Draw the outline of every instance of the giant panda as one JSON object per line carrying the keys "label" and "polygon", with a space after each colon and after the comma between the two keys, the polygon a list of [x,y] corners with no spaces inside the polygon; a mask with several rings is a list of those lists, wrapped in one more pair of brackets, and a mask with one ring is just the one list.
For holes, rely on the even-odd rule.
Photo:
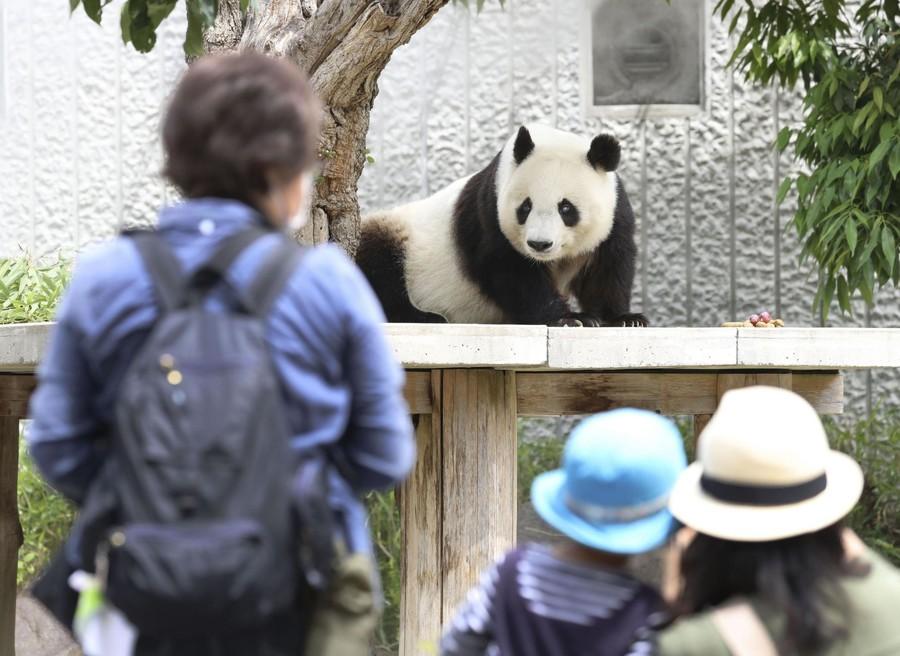
{"label": "giant panda", "polygon": [[521,126],[484,170],[453,183],[429,197],[363,218],[357,260],[391,322],[507,323],[559,326],[647,326],[647,318],[629,311],[635,264],[634,218],[625,190],[615,171],[620,160],[620,146],[612,136],[603,134],[590,139],[541,125]]}

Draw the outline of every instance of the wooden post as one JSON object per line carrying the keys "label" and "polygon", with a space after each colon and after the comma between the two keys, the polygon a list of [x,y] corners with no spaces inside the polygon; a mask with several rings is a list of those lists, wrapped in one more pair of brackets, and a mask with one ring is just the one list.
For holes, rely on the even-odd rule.
{"label": "wooden post", "polygon": [[17,485],[19,434],[19,416],[0,416],[0,654],[14,655],[17,557],[22,538],[17,508]]}
{"label": "wooden post", "polygon": [[443,497],[443,541],[441,559],[443,576],[442,617],[448,620],[467,592],[478,580],[480,573],[516,541],[516,454],[517,414],[515,373],[507,370],[444,370],[442,383]]}
{"label": "wooden post", "polygon": [[[401,593],[399,650],[400,656],[415,656],[430,652],[428,645],[437,643],[442,622],[441,606],[442,592],[441,551],[442,520],[441,479],[441,371],[430,371],[431,393],[427,403],[419,403],[418,407],[430,407],[430,414],[418,414],[416,427],[417,461],[412,474],[403,484],[400,495],[401,520],[403,529],[403,552],[401,556]],[[415,409],[418,405],[411,402],[411,408]]]}

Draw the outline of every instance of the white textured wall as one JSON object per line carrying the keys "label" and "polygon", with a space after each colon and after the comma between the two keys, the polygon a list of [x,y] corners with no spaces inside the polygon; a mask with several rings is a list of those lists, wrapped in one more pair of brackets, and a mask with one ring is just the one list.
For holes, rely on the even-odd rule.
{"label": "white textured wall", "polygon": [[[397,51],[382,78],[372,117],[369,147],[377,162],[368,166],[360,182],[360,202],[366,211],[416,198],[486,164],[519,123],[538,120],[577,132],[612,131],[623,143],[622,173],[639,221],[640,255],[635,300],[656,325],[711,325],[767,306],[792,324],[814,324],[810,305],[816,282],[810,267],[798,264],[796,237],[784,227],[791,215],[790,200],[777,212],[773,198],[781,177],[794,166],[788,157],[776,157],[769,146],[782,125],[797,120],[800,98],[746,87],[723,66],[730,46],[721,23],[713,21],[709,113],[690,119],[611,122],[584,117],[580,103],[578,37],[583,0],[507,0],[506,12],[490,1],[479,16],[448,6],[405,47]],[[19,245],[36,254],[73,249],[113,234],[122,223],[149,221],[168,195],[157,175],[162,160],[157,136],[161,106],[184,64],[181,49],[183,18],[168,21],[153,54],[142,56],[120,45],[116,2],[102,30],[79,14],[69,20],[66,0],[0,0],[3,4],[4,107],[0,107],[2,162],[0,170],[0,255],[16,253]],[[847,388],[856,411],[886,394],[897,400],[898,372],[853,375]],[[900,293],[890,288],[878,296],[878,308],[867,318],[861,305],[852,324],[900,325]],[[838,316],[831,323],[847,324]]]}

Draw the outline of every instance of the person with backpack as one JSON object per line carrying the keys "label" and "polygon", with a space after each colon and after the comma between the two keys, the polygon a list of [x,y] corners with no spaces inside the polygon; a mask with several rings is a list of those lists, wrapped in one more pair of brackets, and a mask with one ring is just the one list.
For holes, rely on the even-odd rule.
{"label": "person with backpack", "polygon": [[637,656],[647,651],[653,627],[662,622],[667,609],[658,592],[624,571],[630,556],[654,550],[668,540],[674,523],[666,507],[671,490],[686,461],[681,435],[672,421],[646,410],[618,409],[583,420],[573,431],[565,446],[562,468],[539,475],[532,484],[531,499],[536,513],[568,539],[557,545],[530,544],[511,550],[485,573],[445,629],[439,650],[443,656]]}
{"label": "person with backpack", "polygon": [[658,634],[656,652],[662,656],[881,656],[900,654],[900,625],[897,621],[900,598],[900,572],[842,524],[859,499],[863,488],[863,472],[850,456],[830,449],[823,426],[813,407],[803,397],[785,389],[757,386],[727,392],[699,439],[699,459],[682,473],[671,496],[670,511],[685,527],[674,542],[675,610],[682,616]]}
{"label": "person with backpack", "polygon": [[403,375],[381,330],[382,311],[361,273],[336,245],[302,249],[287,235],[307,213],[318,148],[318,103],[306,78],[292,64],[256,53],[215,55],[195,62],[179,82],[164,120],[165,175],[185,200],[162,210],[156,231],[133,231],[83,255],[63,300],[32,400],[28,445],[32,457],[50,484],[81,507],[66,548],[34,591],[68,622],[75,604],[65,587],[71,572],[91,573],[107,601],[136,629],[135,655],[233,655],[364,654],[377,616],[379,590],[361,493],[399,484],[413,466],[415,446],[403,389]]}

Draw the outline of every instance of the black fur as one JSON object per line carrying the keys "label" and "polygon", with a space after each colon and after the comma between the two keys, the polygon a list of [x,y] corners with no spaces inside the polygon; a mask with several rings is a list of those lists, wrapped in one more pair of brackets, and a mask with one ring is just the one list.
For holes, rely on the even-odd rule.
{"label": "black fur", "polygon": [[634,239],[635,222],[632,209],[621,179],[617,177],[617,200],[612,231],[595,252],[588,265],[581,271],[573,282],[574,291],[584,314],[599,318],[606,325],[628,325],[648,326],[648,321],[643,315],[629,313],[637,251]]}
{"label": "black fur", "polygon": [[591,166],[595,168],[599,167],[608,172],[616,170],[620,161],[621,151],[619,143],[613,136],[606,134],[602,134],[597,136],[592,140],[587,157]]}
{"label": "black fur", "polygon": [[357,255],[357,263],[366,276],[381,304],[388,320],[392,322],[425,323],[446,323],[445,319],[440,315],[419,310],[413,306],[406,291],[404,256],[405,243],[399,239],[397,235],[377,225],[364,226]]}
{"label": "black fur", "polygon": [[518,132],[514,145],[513,152],[514,160],[517,165],[521,164],[534,149],[535,145],[529,132],[525,126],[521,126]]}

